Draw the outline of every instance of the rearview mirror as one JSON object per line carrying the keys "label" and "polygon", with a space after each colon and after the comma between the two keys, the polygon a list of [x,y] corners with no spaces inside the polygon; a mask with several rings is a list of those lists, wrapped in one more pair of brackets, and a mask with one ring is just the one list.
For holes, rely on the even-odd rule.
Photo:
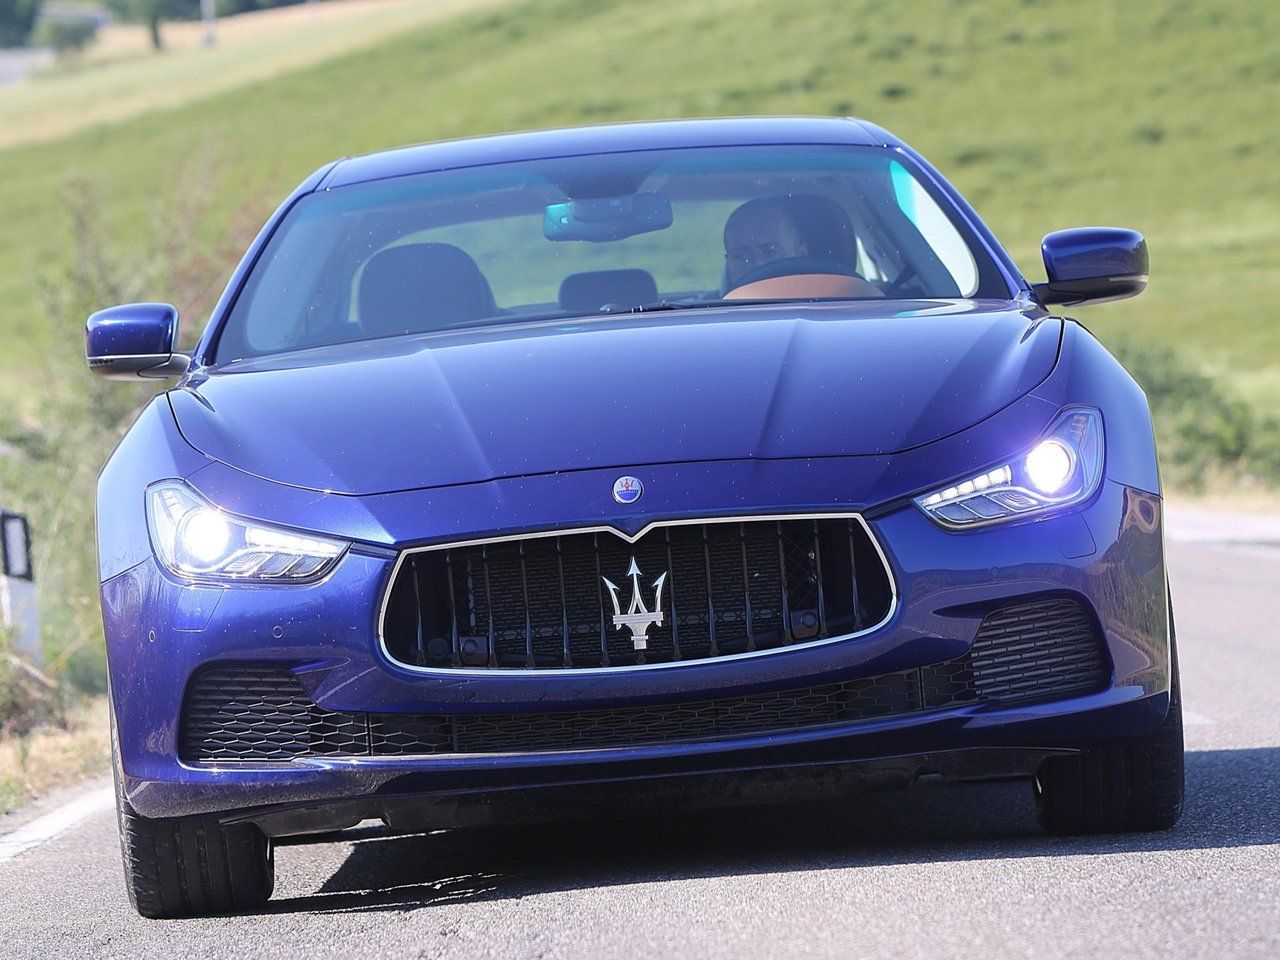
{"label": "rearview mirror", "polygon": [[642,192],[631,195],[599,198],[582,198],[549,204],[545,209],[543,234],[546,239],[554,241],[581,240],[595,242],[615,241],[639,234],[669,228],[673,222],[673,209],[669,198],[664,194],[653,192]]}
{"label": "rearview mirror", "polygon": [[1042,255],[1049,282],[1032,285],[1041,304],[1066,304],[1101,303],[1135,296],[1144,290],[1148,281],[1148,254],[1145,240],[1139,232],[1121,228],[1088,227],[1057,231],[1049,234],[1042,240]]}
{"label": "rearview mirror", "polygon": [[86,322],[85,341],[87,362],[92,373],[107,379],[162,379],[179,376],[186,371],[190,363],[190,357],[175,351],[178,328],[178,312],[172,305],[157,303],[140,303],[113,307],[93,313]]}

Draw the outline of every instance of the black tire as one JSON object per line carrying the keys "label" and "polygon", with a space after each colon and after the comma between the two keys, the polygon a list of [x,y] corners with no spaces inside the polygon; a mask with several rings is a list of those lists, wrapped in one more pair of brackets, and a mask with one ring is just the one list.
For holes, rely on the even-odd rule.
{"label": "black tire", "polygon": [[1170,609],[1171,660],[1170,701],[1166,718],[1152,735],[1120,742],[1088,747],[1076,755],[1045,760],[1033,781],[1037,814],[1042,827],[1053,833],[1067,835],[1168,830],[1181,818],[1184,800],[1184,746],[1178,663]]}
{"label": "black tire", "polygon": [[274,885],[274,865],[272,843],[258,827],[250,824],[223,825],[213,817],[146,818],[136,812],[124,796],[120,775],[114,716],[111,721],[117,809],[125,882],[130,901],[139,914],[150,919],[227,913],[261,906],[270,898]]}

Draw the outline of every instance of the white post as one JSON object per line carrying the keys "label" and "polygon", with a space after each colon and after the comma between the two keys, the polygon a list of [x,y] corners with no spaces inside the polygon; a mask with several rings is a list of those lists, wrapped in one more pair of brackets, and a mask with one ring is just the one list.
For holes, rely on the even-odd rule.
{"label": "white post", "polygon": [[40,634],[33,572],[31,567],[29,534],[25,517],[0,512],[0,626],[12,632],[15,651],[34,663],[41,662]]}

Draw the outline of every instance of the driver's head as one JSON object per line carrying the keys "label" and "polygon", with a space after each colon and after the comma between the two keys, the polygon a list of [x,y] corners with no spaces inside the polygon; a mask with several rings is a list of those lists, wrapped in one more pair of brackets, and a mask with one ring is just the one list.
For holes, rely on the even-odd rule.
{"label": "driver's head", "polygon": [[794,211],[783,196],[753,199],[738,207],[729,217],[724,228],[724,241],[726,261],[726,278],[729,288],[735,286],[739,278],[760,267],[776,261],[809,255],[809,249]]}
{"label": "driver's head", "polygon": [[776,261],[798,258],[814,259],[815,272],[828,272],[833,268],[843,271],[851,270],[856,262],[856,244],[849,216],[840,205],[830,198],[814,194],[791,194],[753,199],[736,208],[725,223],[724,236],[726,263],[726,289],[733,289],[745,275]]}

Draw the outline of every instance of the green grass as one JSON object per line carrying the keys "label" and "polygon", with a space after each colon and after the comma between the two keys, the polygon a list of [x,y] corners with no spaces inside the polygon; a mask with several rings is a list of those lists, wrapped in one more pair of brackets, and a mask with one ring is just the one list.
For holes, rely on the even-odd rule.
{"label": "green grass", "polygon": [[304,174],[332,157],[440,137],[586,121],[741,113],[853,113],[884,124],[921,149],[969,196],[1031,277],[1039,277],[1038,238],[1049,229],[1086,223],[1130,224],[1148,234],[1153,264],[1152,286],[1138,301],[1086,311],[1102,336],[1123,332],[1192,349],[1204,363],[1232,372],[1253,397],[1280,404],[1280,325],[1269,316],[1280,295],[1275,253],[1280,246],[1280,62],[1272,40],[1280,31],[1280,6],[1266,0],[1225,0],[1149,5],[1083,0],[1064,2],[915,2],[908,16],[878,2],[791,2],[544,0],[428,26],[357,54],[180,108],[81,132],[55,143],[0,151],[0,344],[0,396],[22,403],[41,383],[38,360],[55,340],[71,339],[70,319],[39,316],[32,278],[65,241],[58,198],[72,172],[100,183],[109,231],[124,245],[142,246],[156,198],[165,194],[175,162],[220,142],[222,195],[206,228],[250,197],[261,215]]}
{"label": "green grass", "polygon": [[148,29],[142,24],[121,24],[105,27],[85,53],[59,62],[38,74],[37,81],[6,87],[0,101],[0,148],[57,139],[86,126],[123,120],[160,108],[182,106],[194,100],[301,69],[454,14],[507,2],[503,0],[328,0],[322,5],[278,7],[224,19],[218,23],[216,44],[204,45],[204,25],[198,20],[170,22],[163,27],[164,53],[158,56],[151,48]]}

